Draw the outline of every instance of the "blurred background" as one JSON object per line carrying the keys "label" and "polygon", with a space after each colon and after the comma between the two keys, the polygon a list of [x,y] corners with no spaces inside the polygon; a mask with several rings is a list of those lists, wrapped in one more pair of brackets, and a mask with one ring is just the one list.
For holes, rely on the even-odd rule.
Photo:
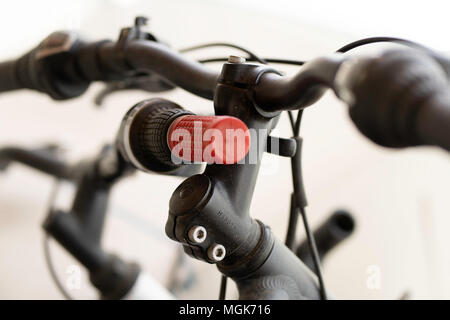
{"label": "blurred background", "polygon": [[[357,225],[354,235],[334,250],[324,263],[324,277],[329,290],[337,299],[396,299],[406,294],[413,299],[450,299],[450,252],[447,245],[450,240],[450,158],[448,153],[432,148],[419,148],[396,151],[378,147],[362,136],[350,121],[344,106],[330,92],[318,103],[305,111],[301,132],[304,139],[303,164],[310,222],[315,227],[335,209],[346,208],[356,217]],[[450,52],[450,41],[444,41],[450,23],[446,1],[411,1],[407,3],[382,0],[372,3],[357,1],[275,1],[199,0],[189,1],[135,0],[95,1],[18,0],[1,2],[0,9],[1,60],[19,57],[55,30],[77,30],[88,39],[117,38],[120,28],[130,25],[137,14],[150,17],[149,30],[176,49],[207,42],[231,42],[246,47],[262,56],[306,60],[331,52],[351,41],[368,36],[398,36],[417,41],[445,52]],[[65,158],[71,162],[95,156],[104,143],[112,142],[125,112],[136,103],[152,95],[137,91],[118,92],[108,96],[101,108],[95,108],[93,100],[104,86],[95,84],[80,98],[64,102],[54,102],[45,95],[29,91],[21,91],[0,95],[0,146],[15,145],[31,148],[54,142],[65,149]],[[50,277],[44,261],[41,224],[45,216],[53,180],[47,176],[20,165],[14,165],[0,176],[0,299],[61,299],[60,295]],[[103,239],[104,247],[128,260],[137,260],[144,269],[164,285],[169,285],[174,275],[172,271],[180,252],[179,246],[164,235],[169,197],[180,182],[180,178],[138,173],[115,186]],[[265,155],[252,206],[252,215],[269,225],[280,239],[284,239],[287,223],[291,182],[289,160]],[[192,280],[187,289],[179,291],[179,297],[193,299],[217,299],[221,276],[214,266],[187,258],[179,277]],[[181,90],[176,90],[163,96],[195,112],[212,112],[212,102],[197,98]],[[53,242],[51,249],[58,275],[65,282],[75,261]],[[80,288],[70,291],[75,298],[95,299],[96,295],[85,276]],[[59,189],[57,202],[59,207],[69,207],[74,189],[69,183]],[[192,54],[193,58],[226,56],[237,52],[221,48]],[[278,126],[279,135],[290,137],[289,123],[284,115]],[[381,49],[381,45],[372,45],[355,53]],[[230,284],[227,298],[236,298],[235,288]],[[288,75],[298,71],[296,67],[281,67]],[[297,234],[299,241],[305,236],[299,223]]]}

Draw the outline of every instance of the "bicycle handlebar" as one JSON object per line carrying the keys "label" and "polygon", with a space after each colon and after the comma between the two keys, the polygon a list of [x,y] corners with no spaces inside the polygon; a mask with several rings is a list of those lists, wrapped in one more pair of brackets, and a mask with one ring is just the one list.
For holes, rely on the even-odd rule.
{"label": "bicycle handlebar", "polygon": [[336,74],[340,66],[347,58],[342,55],[335,55],[317,58],[305,64],[297,74],[291,77],[282,76],[275,73],[267,73],[262,76],[255,88],[255,101],[259,107],[268,112],[301,109],[310,105],[321,98],[326,88],[331,88]]}
{"label": "bicycle handlebar", "polygon": [[179,87],[198,96],[211,100],[214,98],[214,94],[218,73],[210,70],[200,63],[190,59],[162,44],[153,41],[137,40],[129,43],[124,50],[124,59],[129,66],[136,70],[144,69],[158,74]]}
{"label": "bicycle handlebar", "polygon": [[[164,45],[154,41],[138,39],[130,40],[125,43],[106,41],[87,43],[81,41],[72,34],[57,32],[47,37],[40,45],[18,60],[4,63],[0,65],[0,92],[22,89],[31,89],[47,93],[53,98],[59,100],[72,98],[81,95],[92,81],[106,81],[127,78],[138,72],[149,72],[156,73],[175,85],[201,97],[213,100],[219,74],[188,58]],[[343,59],[337,56],[331,59],[325,58],[318,59],[315,63],[310,63],[306,69],[290,80],[280,76],[264,76],[255,89],[255,98],[262,108],[270,111],[274,105],[283,106],[282,110],[297,107],[289,105],[296,102],[305,100],[303,92],[318,84],[328,83],[331,77],[328,73],[334,73],[327,67],[336,65],[337,60]],[[321,75],[313,70],[319,66]],[[311,73],[306,72],[311,69]]]}
{"label": "bicycle handlebar", "polygon": [[[319,99],[327,88],[334,89],[338,97],[351,106],[350,113],[352,119],[363,134],[379,144],[394,147],[427,144],[438,145],[450,151],[450,138],[448,133],[450,97],[446,92],[447,79],[443,68],[428,55],[418,50],[399,50],[385,53],[382,59],[368,58],[349,58],[339,54],[318,58],[309,62],[293,77],[282,76],[273,70],[262,74],[255,84],[253,90],[253,98],[257,106],[264,112],[275,112],[305,108]],[[117,42],[105,41],[90,43],[83,42],[70,33],[56,32],[47,37],[40,45],[16,61],[10,61],[0,64],[0,92],[28,88],[47,93],[56,100],[69,99],[80,95],[85,92],[91,82],[97,80],[106,81],[129,78],[138,73],[155,73],[169,82],[194,94],[210,100],[214,99],[219,74],[192,60],[158,42],[146,39],[121,39]],[[385,110],[397,109],[395,99],[386,102],[375,97],[387,97],[382,91],[396,92],[404,97],[411,106],[408,110],[415,110],[407,115],[402,112]],[[409,99],[426,88],[430,91],[426,95],[435,97],[425,104],[422,97]],[[386,66],[373,71],[373,64],[366,61],[382,61]],[[411,82],[418,77],[423,77],[416,80],[417,89],[401,84],[407,81]],[[362,79],[361,74],[368,74],[365,84],[358,84],[354,81]],[[349,100],[349,94],[362,100],[358,102]],[[398,118],[390,118],[390,112],[396,113]],[[388,64],[394,59],[398,60],[397,65]],[[348,65],[357,66],[350,73]],[[386,141],[385,135],[391,135],[390,141]],[[370,79],[370,67],[374,73]],[[403,119],[408,119],[409,124],[405,124]],[[420,108],[413,105],[423,104]]]}
{"label": "bicycle handlebar", "polygon": [[[388,52],[380,58],[347,58],[340,54],[319,58],[307,63],[295,76],[289,78],[266,66],[226,62],[220,75],[174,51],[132,28],[123,29],[118,42],[105,41],[86,43],[60,33],[51,35],[39,46],[21,59],[0,65],[0,91],[29,88],[45,92],[55,99],[68,99],[82,94],[93,80],[107,81],[132,77],[140,73],[155,73],[169,82],[194,94],[214,101],[216,114],[239,117],[249,129],[262,129],[266,131],[258,138],[263,147],[255,154],[256,162],[243,165],[208,165],[204,173],[185,180],[172,195],[166,232],[169,237],[183,244],[188,254],[211,263],[216,263],[222,272],[236,281],[242,298],[278,297],[299,298],[319,298],[317,279],[285,246],[273,239],[265,227],[249,217],[249,208],[268,134],[275,127],[280,111],[305,108],[319,99],[328,87],[333,89],[337,96],[350,106],[350,115],[361,132],[379,144],[394,147],[424,144],[434,144],[450,150],[450,137],[448,130],[450,123],[450,98],[446,76],[440,67],[430,57],[412,50]],[[206,241],[196,244],[187,234],[190,229],[203,224],[212,228]],[[226,259],[210,253],[219,247]],[[259,295],[257,288],[268,290],[266,295]],[[171,167],[161,167],[163,171],[172,171]]]}
{"label": "bicycle handlebar", "polygon": [[80,40],[71,33],[55,32],[50,35],[35,48],[20,58],[0,64],[0,93],[20,89],[31,89],[45,93],[57,101],[76,97],[84,93],[92,81],[103,81],[120,80],[130,78],[140,73],[154,73],[158,74],[172,83],[196,95],[212,100],[218,73],[214,72],[197,62],[190,60],[166,46],[155,41],[137,39],[114,42],[108,41],[102,41],[87,43]]}

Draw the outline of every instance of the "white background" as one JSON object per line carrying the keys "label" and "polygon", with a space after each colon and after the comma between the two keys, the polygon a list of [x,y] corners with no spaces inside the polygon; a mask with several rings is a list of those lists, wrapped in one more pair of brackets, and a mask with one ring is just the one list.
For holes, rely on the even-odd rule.
{"label": "white background", "polygon": [[[360,135],[348,118],[344,105],[329,95],[305,112],[303,125],[305,182],[309,204],[308,211],[312,224],[316,225],[333,210],[341,207],[349,209],[358,220],[355,235],[330,254],[324,265],[324,276],[329,289],[336,298],[365,299],[395,299],[408,292],[411,298],[450,298],[450,253],[448,249],[450,218],[450,161],[447,153],[431,148],[392,151],[376,146]],[[77,29],[89,39],[116,38],[120,28],[129,25],[137,13],[151,17],[150,30],[176,48],[212,41],[227,41],[242,45],[264,56],[307,60],[332,51],[350,41],[366,36],[383,35],[407,37],[443,51],[450,51],[448,9],[444,1],[376,1],[233,1],[20,1],[0,4],[1,59],[16,57],[35,45],[51,32],[60,29]],[[58,104],[38,93],[24,91],[0,95],[0,146],[18,144],[27,147],[35,147],[50,142],[60,143],[67,150],[66,157],[72,161],[95,155],[103,143],[112,141],[124,114],[131,106],[150,95],[136,91],[112,94],[101,110],[93,107],[93,98],[103,86],[95,83],[84,97]],[[52,185],[52,179],[16,164],[0,176],[0,298],[52,299],[61,297],[49,277],[43,258],[41,225]],[[171,275],[171,269],[179,249],[164,233],[169,198],[181,179],[140,173],[115,186],[104,236],[104,247],[128,259],[137,261],[158,280],[167,285]],[[252,206],[252,215],[268,224],[280,238],[284,239],[291,186],[289,160],[266,156]],[[182,298],[216,299],[220,277],[214,266],[187,258],[197,277],[193,287],[181,294]],[[195,112],[212,111],[212,103],[178,90],[164,96]],[[75,263],[56,245],[52,245],[58,273],[63,280],[68,278],[67,269]],[[95,298],[95,292],[84,279],[80,289],[70,291],[76,298]],[[63,207],[70,207],[71,185],[64,185],[57,203]],[[380,270],[380,288],[374,288],[367,285],[373,270]],[[192,56],[198,57],[227,55],[236,51],[219,49]],[[279,135],[290,135],[287,119],[283,118],[279,125]],[[228,293],[229,298],[236,298],[233,288]],[[299,68],[283,68],[289,74]],[[299,223],[298,238],[304,238]]]}

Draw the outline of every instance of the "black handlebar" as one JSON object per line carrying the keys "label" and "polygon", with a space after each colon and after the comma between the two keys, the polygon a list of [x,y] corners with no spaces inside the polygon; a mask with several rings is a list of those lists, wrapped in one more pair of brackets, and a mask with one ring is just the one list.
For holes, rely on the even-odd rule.
{"label": "black handlebar", "polygon": [[341,55],[330,55],[332,56],[318,58],[306,63],[296,75],[290,78],[273,73],[267,73],[262,76],[255,88],[255,100],[258,106],[266,111],[297,110],[309,106],[321,98],[326,88],[332,87],[335,76],[338,69],[342,62],[347,59]]}
{"label": "black handlebar", "polygon": [[80,50],[85,44],[72,33],[64,32],[55,32],[50,35],[35,48],[18,59],[3,63],[0,67],[0,92],[9,91],[19,89],[30,89],[45,93],[56,100],[61,100],[73,98],[81,95],[86,91],[90,83],[80,72],[77,60]]}
{"label": "black handlebar", "polygon": [[198,96],[211,100],[214,98],[214,94],[218,73],[210,70],[200,63],[190,59],[160,43],[142,40],[130,42],[124,50],[125,60],[134,70],[147,70],[158,74],[172,83]]}
{"label": "black handlebar", "polygon": [[[377,143],[385,146],[398,147],[427,144],[437,145],[450,150],[449,118],[450,98],[447,92],[448,82],[443,67],[429,55],[418,50],[400,50],[386,53],[380,58],[347,58],[340,54],[319,58],[309,62],[293,77],[282,76],[275,72],[263,72],[253,87],[253,96],[256,104],[264,113],[305,108],[318,100],[327,88],[333,88],[339,97],[349,104],[351,117],[361,132]],[[18,60],[0,63],[0,92],[26,88],[46,93],[56,100],[69,99],[83,94],[93,80],[109,81],[128,78],[139,73],[151,73],[156,74],[170,83],[207,99],[213,100],[219,75],[215,72],[158,42],[140,37],[136,39],[121,39],[117,42],[105,41],[85,43],[70,33],[56,32],[47,37],[40,45]],[[401,94],[404,102],[400,103],[396,100]]]}

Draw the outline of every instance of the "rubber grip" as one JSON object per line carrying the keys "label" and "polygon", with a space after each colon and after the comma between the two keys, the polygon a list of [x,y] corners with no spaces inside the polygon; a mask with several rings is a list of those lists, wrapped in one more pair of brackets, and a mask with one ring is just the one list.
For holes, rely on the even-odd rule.
{"label": "rubber grip", "polygon": [[229,116],[206,116],[186,115],[178,117],[174,120],[169,128],[167,138],[169,148],[175,156],[187,161],[194,162],[202,162],[222,164],[233,164],[238,162],[245,158],[249,150],[250,144],[250,134],[248,129],[244,122],[237,118]]}
{"label": "rubber grip", "polygon": [[34,49],[16,60],[7,61],[0,64],[0,92],[5,92],[20,89],[31,89],[43,92],[45,92],[44,87],[40,83],[38,76],[39,71],[37,69],[34,57],[36,49]]}
{"label": "rubber grip", "polygon": [[14,60],[10,60],[12,61],[7,61],[0,63],[0,92],[5,92],[15,90],[23,88],[22,87],[19,82],[16,73],[16,61]]}
{"label": "rubber grip", "polygon": [[379,57],[361,60],[348,68],[344,82],[344,86],[351,97],[349,112],[351,118],[360,131],[371,140],[380,145],[395,148],[422,145],[438,145],[448,150],[450,149],[450,135],[449,131],[450,115],[450,96],[448,92],[449,82],[444,71],[438,63],[425,53],[417,50],[389,50]]}
{"label": "rubber grip", "polygon": [[163,104],[161,101],[152,111],[148,113],[142,126],[142,132],[140,136],[139,144],[144,156],[142,162],[151,159],[153,167],[157,164],[161,166],[166,170],[170,170],[178,167],[180,165],[172,162],[171,153],[168,147],[166,139],[166,132],[168,131],[168,127],[174,118],[178,117],[184,114],[188,114],[191,113],[174,104],[170,103]]}

